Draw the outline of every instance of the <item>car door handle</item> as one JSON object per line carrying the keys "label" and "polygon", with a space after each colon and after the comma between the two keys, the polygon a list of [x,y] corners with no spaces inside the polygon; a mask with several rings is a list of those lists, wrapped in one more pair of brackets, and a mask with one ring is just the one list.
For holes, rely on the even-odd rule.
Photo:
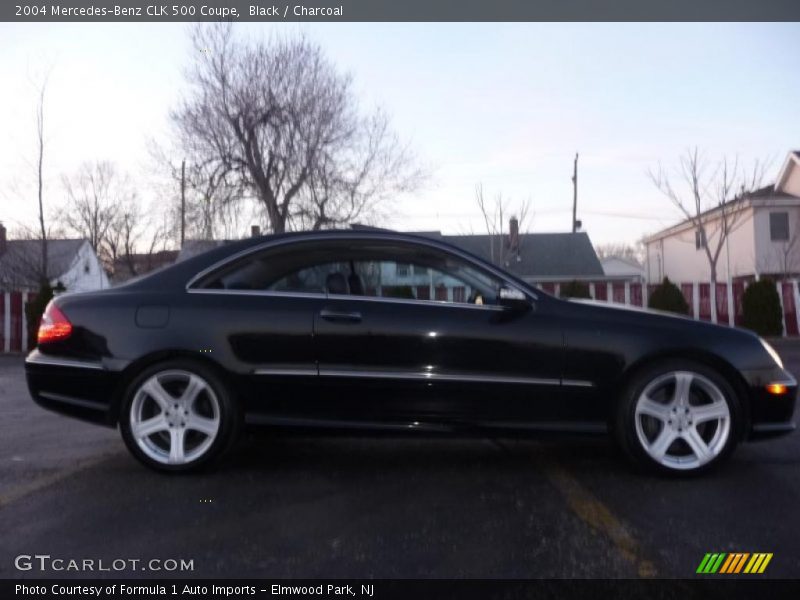
{"label": "car door handle", "polygon": [[336,311],[327,309],[323,309],[319,314],[322,319],[333,322],[340,322],[357,323],[361,321],[362,317],[361,313],[357,311]]}

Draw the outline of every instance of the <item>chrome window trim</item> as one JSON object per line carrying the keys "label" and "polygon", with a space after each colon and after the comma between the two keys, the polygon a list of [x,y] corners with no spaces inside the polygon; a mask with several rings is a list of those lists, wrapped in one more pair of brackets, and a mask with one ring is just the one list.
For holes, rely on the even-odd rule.
{"label": "chrome window trim", "polygon": [[[341,234],[306,234],[299,237],[272,239],[240,251],[217,262],[195,274],[188,282],[185,287],[186,291],[196,291],[192,287],[196,281],[217,270],[223,268],[230,263],[253,254],[272,248],[278,248],[285,245],[300,244],[304,242],[323,241],[362,241],[397,242],[421,246],[433,249],[453,255],[494,275],[510,286],[519,290],[532,300],[538,300],[536,293],[528,289],[521,289],[518,283],[509,279],[507,274],[490,263],[469,255],[457,248],[452,246],[438,243],[434,240],[407,236],[400,234],[384,233],[377,235],[366,232],[349,232]],[[222,290],[226,291],[249,291],[247,290]]]}
{"label": "chrome window trim", "polygon": [[53,366],[88,369],[95,370],[105,370],[105,368],[101,363],[93,361],[87,361],[72,359],[57,358],[55,357],[51,358],[41,354],[38,350],[34,350],[25,360],[26,364],[31,364]]}
{"label": "chrome window trim", "polygon": [[408,299],[341,294],[329,294],[310,292],[291,292],[260,290],[237,290],[203,289],[192,288],[186,293],[196,294],[238,295],[251,296],[299,298],[362,301],[409,304],[427,306],[449,307],[501,311],[506,309],[500,305],[482,305],[433,300]]}
{"label": "chrome window trim", "polygon": [[454,308],[463,308],[485,310],[502,311],[507,309],[498,305],[484,305],[465,303],[452,302],[439,300],[428,300],[395,298],[372,296],[341,294],[328,294],[326,297],[331,300],[340,300],[361,301],[416,305],[425,306],[434,306]]}
{"label": "chrome window trim", "polygon": [[276,297],[323,299],[328,297],[326,293],[312,292],[290,292],[262,290],[209,289],[199,288],[186,289],[189,294],[206,294],[229,295],[259,296]]}

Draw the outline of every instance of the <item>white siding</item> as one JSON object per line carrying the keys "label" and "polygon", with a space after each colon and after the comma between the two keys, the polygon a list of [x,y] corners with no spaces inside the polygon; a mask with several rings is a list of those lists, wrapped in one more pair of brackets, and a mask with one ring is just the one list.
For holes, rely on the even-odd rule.
{"label": "white siding", "polygon": [[54,286],[60,280],[69,292],[92,291],[109,287],[109,281],[101,263],[87,241],[81,247],[71,265],[69,270],[56,280],[52,282]]}
{"label": "white siding", "polygon": [[[757,260],[756,267],[759,273],[772,274],[800,272],[800,207],[782,202],[769,207],[760,207],[756,209],[755,224],[755,244]],[[772,241],[770,230],[770,216],[771,212],[788,212],[789,232],[789,241]]]}
{"label": "white siding", "polygon": [[[678,233],[647,244],[647,260],[645,266],[646,275],[651,283],[657,283],[665,276],[676,282],[704,281],[710,280],[710,266],[705,250],[696,248],[694,228],[688,228]],[[738,218],[735,228],[729,236],[720,253],[717,263],[717,279],[721,281],[734,277],[753,274],[755,270],[755,260],[756,252],[752,209],[747,208]],[[716,246],[719,235],[717,224],[712,221],[706,226],[709,233],[709,245],[713,252]]]}
{"label": "white siding", "polygon": [[782,191],[788,194],[800,197],[800,167],[794,166],[785,181],[781,187]]}

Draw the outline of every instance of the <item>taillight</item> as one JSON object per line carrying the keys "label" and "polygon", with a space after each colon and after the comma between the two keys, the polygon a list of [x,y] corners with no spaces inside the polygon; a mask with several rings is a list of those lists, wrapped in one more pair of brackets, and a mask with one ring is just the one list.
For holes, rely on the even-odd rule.
{"label": "taillight", "polygon": [[57,307],[52,300],[48,304],[42,317],[38,331],[37,341],[40,344],[63,340],[67,338],[71,335],[73,328],[70,322],[61,310]]}

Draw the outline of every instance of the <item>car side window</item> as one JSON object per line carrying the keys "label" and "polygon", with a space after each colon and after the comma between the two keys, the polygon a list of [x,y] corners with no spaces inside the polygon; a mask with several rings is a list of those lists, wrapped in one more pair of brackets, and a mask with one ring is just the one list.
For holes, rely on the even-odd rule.
{"label": "car side window", "polygon": [[442,264],[438,266],[431,265],[421,257],[418,262],[404,258],[400,260],[385,259],[354,261],[355,279],[358,291],[351,289],[350,293],[374,297],[379,297],[468,304],[496,304],[500,281],[488,276],[465,263],[450,260],[446,261],[430,260]]}
{"label": "car side window", "polygon": [[243,258],[200,281],[197,287],[209,289],[242,290],[308,293],[326,293],[329,285],[336,286],[342,276],[346,277],[349,269],[349,262],[336,259],[342,256],[339,248],[317,245],[306,248],[292,247],[266,251]]}
{"label": "car side window", "polygon": [[338,262],[328,262],[321,264],[316,264],[296,270],[274,281],[266,286],[264,290],[271,291],[315,293],[325,293],[329,287],[335,286],[340,274],[346,271],[348,265]]}
{"label": "car side window", "polygon": [[469,262],[448,253],[418,245],[369,241],[341,240],[325,244],[313,243],[293,244],[248,255],[204,277],[194,286],[202,289],[247,290],[270,292],[285,292],[364,296],[468,304],[496,304],[498,291],[502,284],[500,279],[474,266]]}

